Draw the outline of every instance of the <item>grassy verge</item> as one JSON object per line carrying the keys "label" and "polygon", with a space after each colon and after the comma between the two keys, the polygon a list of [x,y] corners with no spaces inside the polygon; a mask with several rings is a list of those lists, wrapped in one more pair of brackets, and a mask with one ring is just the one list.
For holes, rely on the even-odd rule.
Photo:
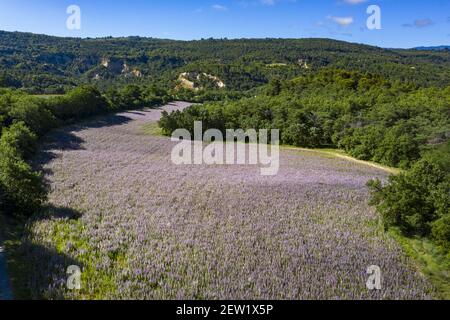
{"label": "grassy verge", "polygon": [[141,131],[142,133],[146,135],[157,136],[164,136],[162,128],[160,128],[156,122],[151,122],[142,126]]}
{"label": "grassy verge", "polygon": [[[81,291],[73,291],[65,299],[96,300],[114,293],[116,289],[114,280],[109,272],[100,272],[96,267],[101,261],[102,257],[95,254],[95,250],[89,247],[87,239],[81,237],[83,225],[79,220],[61,220],[57,219],[48,225],[48,237],[44,241],[51,244],[54,251],[40,243],[36,243],[29,237],[32,233],[31,228],[32,223],[27,225],[25,220],[8,218],[0,215],[0,230],[5,237],[4,246],[7,253],[7,264],[12,287],[13,295],[16,300],[41,299],[55,298],[47,296],[45,291],[46,287],[47,274],[41,272],[39,268],[45,268],[49,259],[58,259],[64,263],[63,267],[73,264],[81,267],[83,272],[81,280],[83,284],[91,284],[83,286]],[[75,255],[73,251],[83,250],[83,254]],[[67,245],[70,241],[72,250],[68,252]],[[125,262],[118,263],[118,267],[123,267]],[[41,212],[39,216],[45,217],[46,212]],[[69,263],[67,261],[74,261],[75,257],[77,262]],[[116,260],[123,257],[119,256]],[[65,256],[66,261],[62,260]]]}
{"label": "grassy verge", "polygon": [[312,152],[319,154],[326,157],[339,158],[347,160],[353,162],[361,164],[366,165],[382,170],[391,174],[398,174],[402,171],[399,169],[387,166],[374,162],[370,161],[360,160],[351,156],[350,156],[343,151],[338,149],[312,149],[296,147],[285,145],[281,146],[282,149],[293,150]]}
{"label": "grassy verge", "polygon": [[408,238],[400,234],[398,230],[392,228],[389,232],[397,241],[408,255],[414,259],[419,269],[429,280],[436,289],[437,291],[437,298],[445,300],[450,300],[450,252],[447,252],[442,248],[436,245],[427,239],[417,238]]}
{"label": "grassy verge", "polygon": [[[82,286],[81,290],[74,291],[64,298],[83,300],[99,300],[112,295],[117,291],[116,283],[112,274],[113,270],[101,271],[96,266],[100,264],[103,257],[96,252],[95,248],[90,247],[88,239],[82,237],[82,231],[84,227],[81,221],[77,220],[56,220],[49,226],[50,230],[50,238],[46,240],[49,241],[54,245],[58,255],[69,257],[76,260],[75,264],[82,268],[81,282]],[[126,264],[126,258],[122,255],[118,253],[113,256],[108,257],[114,262],[115,268],[125,268]],[[72,248],[68,250],[67,246],[69,242]]]}

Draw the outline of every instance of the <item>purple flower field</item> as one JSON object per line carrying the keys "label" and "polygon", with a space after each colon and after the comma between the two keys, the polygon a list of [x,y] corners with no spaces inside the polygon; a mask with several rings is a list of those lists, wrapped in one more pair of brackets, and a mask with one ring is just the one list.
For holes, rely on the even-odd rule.
{"label": "purple flower field", "polygon": [[[51,188],[48,213],[29,222],[30,235],[25,251],[33,273],[29,286],[33,296],[60,299],[425,299],[432,298],[432,289],[395,242],[383,231],[376,213],[367,203],[369,195],[365,185],[370,178],[387,176],[386,172],[366,165],[308,151],[282,149],[280,173],[273,177],[262,177],[258,166],[176,166],[171,163],[170,154],[174,144],[166,137],[144,135],[142,129],[144,125],[159,118],[160,111],[153,110],[121,114],[88,124],[67,128],[54,133],[37,159],[45,172]],[[66,290],[67,265],[78,265],[83,269],[81,291]],[[366,288],[367,266],[378,265],[382,273],[382,290],[372,292]],[[171,110],[184,107],[188,104],[179,103],[165,108]]]}

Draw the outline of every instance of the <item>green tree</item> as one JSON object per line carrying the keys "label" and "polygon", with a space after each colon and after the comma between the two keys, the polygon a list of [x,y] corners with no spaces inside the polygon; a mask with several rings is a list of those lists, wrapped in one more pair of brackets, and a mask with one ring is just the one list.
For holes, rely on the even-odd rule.
{"label": "green tree", "polygon": [[448,212],[450,212],[449,189],[450,191],[450,158],[447,153],[444,158],[440,158],[439,153],[430,153],[420,160],[407,172],[390,176],[387,185],[383,186],[380,180],[372,180],[368,184],[372,191],[372,197],[371,204],[376,205],[383,218],[386,227],[399,227],[401,231],[407,235],[417,235],[427,237],[433,235],[438,242],[445,243],[448,239]]}
{"label": "green tree", "polygon": [[56,127],[56,119],[49,110],[45,108],[44,104],[39,100],[27,97],[23,97],[16,102],[12,104],[11,109],[9,113],[10,118],[14,121],[21,121],[25,123],[31,130],[39,136],[41,136],[48,132],[50,129]]}
{"label": "green tree", "polygon": [[37,136],[26,126],[24,122],[17,122],[7,129],[3,130],[0,140],[0,149],[5,155],[10,154],[16,153],[20,158],[29,158],[34,152],[36,148]]}
{"label": "green tree", "polygon": [[91,86],[81,86],[71,91],[65,96],[59,98],[53,99],[48,102],[48,109],[59,119],[66,121],[81,119],[87,117],[104,113],[108,110],[108,102],[96,88]]}
{"label": "green tree", "polygon": [[46,200],[47,190],[42,175],[33,171],[31,167],[21,158],[20,153],[14,146],[9,146],[4,143],[0,145],[0,185],[3,193],[0,211],[15,215],[30,215],[40,208],[41,204]]}

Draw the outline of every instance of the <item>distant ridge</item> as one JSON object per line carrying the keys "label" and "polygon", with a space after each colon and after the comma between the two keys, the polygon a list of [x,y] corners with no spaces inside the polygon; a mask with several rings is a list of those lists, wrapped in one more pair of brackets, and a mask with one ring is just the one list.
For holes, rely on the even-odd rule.
{"label": "distant ridge", "polygon": [[[0,87],[21,88],[31,93],[59,94],[83,84],[93,84],[105,91],[112,85],[163,83],[169,88],[178,88],[181,74],[210,75],[210,80],[216,78],[224,84],[220,89],[243,92],[267,84],[274,79],[291,79],[302,75],[313,74],[323,68],[348,70],[378,75],[390,81],[410,82],[422,86],[445,86],[450,84],[450,51],[438,50],[424,52],[414,49],[385,49],[377,47],[328,39],[206,39],[194,41],[182,41],[139,37],[86,39],[57,37],[27,33],[0,31]],[[212,84],[206,79],[196,79],[206,85]]]}
{"label": "distant ridge", "polygon": [[415,50],[432,51],[441,51],[450,50],[450,46],[444,45],[440,45],[442,46],[431,46],[427,47],[427,46],[418,47],[414,48]]}

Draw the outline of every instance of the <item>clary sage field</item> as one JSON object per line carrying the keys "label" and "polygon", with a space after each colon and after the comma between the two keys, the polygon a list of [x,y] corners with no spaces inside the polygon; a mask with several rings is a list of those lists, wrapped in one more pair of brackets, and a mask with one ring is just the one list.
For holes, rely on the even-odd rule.
{"label": "clary sage field", "polygon": [[[28,262],[27,272],[32,275],[29,288],[33,298],[75,299],[429,299],[434,291],[396,243],[381,229],[379,215],[368,205],[369,193],[365,185],[370,178],[385,179],[388,173],[378,168],[325,154],[320,152],[282,149],[280,173],[272,177],[261,177],[258,166],[174,166],[169,159],[173,143],[167,138],[146,132],[145,128],[160,117],[161,110],[150,110],[110,116],[59,130],[50,135],[36,158],[36,165],[41,166],[51,187],[47,211],[27,224],[30,232],[21,250]],[[382,290],[369,291],[366,286],[367,268],[373,264],[382,269]],[[75,264],[82,269],[81,290],[68,290],[66,268]],[[187,104],[181,103],[165,107],[168,111],[184,108]]]}

